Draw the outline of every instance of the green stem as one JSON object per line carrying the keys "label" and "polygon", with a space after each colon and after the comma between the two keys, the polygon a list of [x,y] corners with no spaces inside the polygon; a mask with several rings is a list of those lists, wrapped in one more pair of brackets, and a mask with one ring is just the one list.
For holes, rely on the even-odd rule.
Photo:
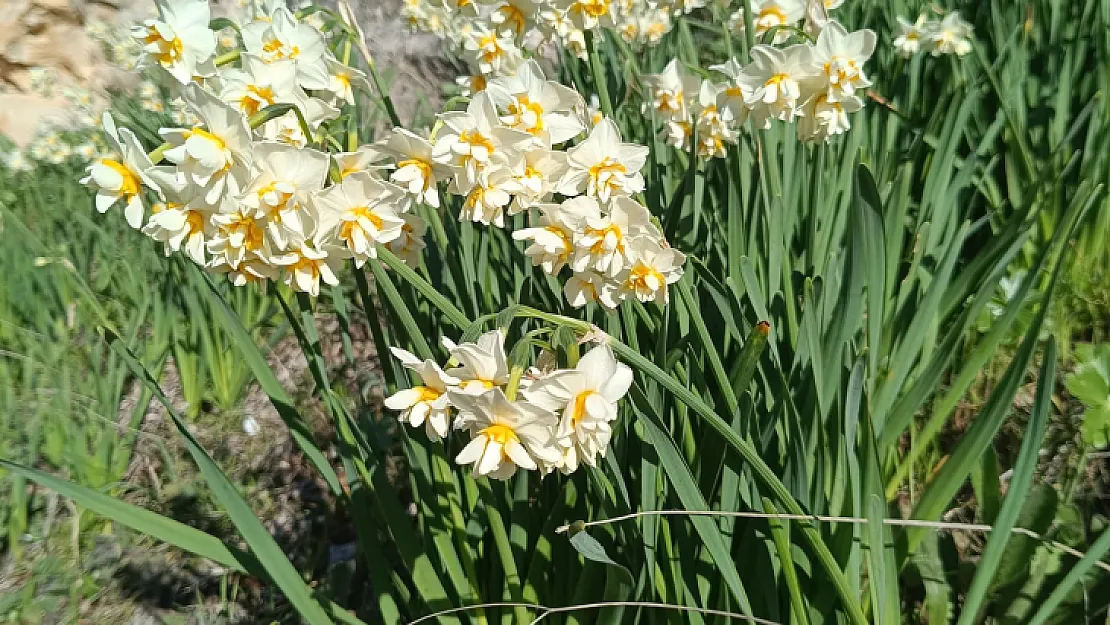
{"label": "green stem", "polygon": [[613,118],[614,112],[608,89],[607,79],[603,66],[601,62],[597,38],[601,32],[596,30],[585,33],[588,47],[588,55],[592,74],[598,93],[599,99],[603,113],[609,118]]}
{"label": "green stem", "polygon": [[[479,484],[481,496],[485,503],[485,508],[493,537],[505,576],[505,583],[512,601],[519,603],[523,602],[523,596],[520,576],[516,566],[511,545],[497,501],[488,481],[484,478]],[[513,610],[516,622],[521,624],[532,623],[532,618],[524,606],[514,606]]]}
{"label": "green stem", "polygon": [[241,55],[241,50],[235,49],[218,56],[214,60],[216,66],[221,67],[239,60]]}

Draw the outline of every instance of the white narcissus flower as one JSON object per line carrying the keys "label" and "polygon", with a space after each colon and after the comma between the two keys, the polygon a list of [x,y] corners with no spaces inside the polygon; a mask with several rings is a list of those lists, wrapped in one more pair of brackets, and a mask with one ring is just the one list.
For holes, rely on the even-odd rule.
{"label": "white narcissus flower", "polygon": [[858,97],[845,98],[835,101],[830,101],[824,93],[819,93],[810,98],[804,106],[804,114],[798,125],[798,138],[803,141],[829,141],[833,137],[844,133],[851,128],[848,114],[856,112],[862,109],[864,103]]}
{"label": "white narcissus flower", "polygon": [[390,181],[402,188],[416,201],[435,208],[440,208],[440,200],[437,186],[439,179],[450,175],[449,169],[433,160],[433,147],[429,141],[403,128],[396,128],[386,139],[378,144],[382,151],[395,160],[396,169],[389,175]]}
{"label": "white narcissus flower", "polygon": [[617,402],[626,395],[633,381],[633,374],[628,366],[617,361],[609,345],[599,345],[587,352],[579,361],[575,369],[556,371],[533,383],[524,393],[530,403],[555,411],[561,415],[556,431],[556,444],[564,450],[560,471],[571,474],[581,463],[596,467],[597,457],[604,457],[612,435],[612,423],[619,417]]}
{"label": "white narcissus flower", "polygon": [[[774,28],[779,28],[774,37],[773,43],[777,45],[783,43],[790,38],[791,32],[783,27],[793,26],[805,16],[805,0],[750,0],[748,6],[752,12],[752,21],[756,39],[761,38]],[[744,14],[745,8],[741,8],[729,18],[733,29],[742,33],[745,27]]]}
{"label": "white narcissus flower", "polygon": [[504,338],[500,330],[492,330],[481,335],[475,343],[464,343],[457,345],[444,336],[443,344],[453,358],[460,366],[446,370],[447,374],[460,380],[458,387],[460,392],[473,395],[478,395],[496,387],[506,384],[509,380],[510,373],[503,344]]}
{"label": "white narcissus flower", "polygon": [[152,167],[145,172],[145,177],[156,185],[165,202],[156,204],[152,208],[152,213],[142,231],[156,241],[163,242],[166,257],[183,249],[188,257],[199,265],[205,266],[207,262],[206,248],[208,237],[214,233],[215,228],[211,221],[214,209],[196,197],[196,188],[190,185],[171,167]]}
{"label": "white narcissus flower", "polygon": [[569,262],[574,250],[574,240],[578,233],[582,232],[587,219],[601,217],[596,202],[585,201],[579,202],[568,201],[561,204],[546,204],[537,206],[542,215],[538,223],[535,227],[521,229],[513,232],[513,239],[519,241],[531,241],[525,252],[535,266],[539,266],[548,274],[554,276]]}
{"label": "white narcissus flower", "polygon": [[652,46],[659,44],[662,39],[673,28],[671,16],[667,11],[661,9],[649,10],[639,19],[639,28],[640,40],[647,45]]}
{"label": "white narcissus flower", "polygon": [[876,46],[876,34],[870,30],[864,30],[848,33],[845,28],[835,21],[830,21],[818,38],[813,48],[813,64],[822,71],[828,84],[827,93],[828,100],[833,101],[855,97],[857,90],[869,88],[872,83],[866,77],[863,70],[863,65],[872,55]]}
{"label": "white narcissus flower", "polygon": [[256,218],[253,210],[247,209],[245,213],[242,206],[235,210],[214,213],[210,219],[216,231],[207,243],[209,253],[213,255],[212,264],[226,266],[228,271],[238,271],[242,263],[249,263],[256,260],[268,264],[271,257],[271,250],[265,234],[266,230],[264,222]]}
{"label": "white narcissus flower", "polygon": [[702,82],[695,108],[698,145],[697,150],[698,156],[704,159],[713,158],[723,158],[727,153],[726,143],[737,143],[739,133],[734,129],[730,110],[718,108],[718,102],[727,88],[723,85],[717,85],[707,80]]}
{"label": "white narcissus flower", "polygon": [[119,201],[125,204],[124,215],[131,228],[141,228],[144,214],[142,187],[145,171],[153,166],[151,161],[135,135],[128,128],[117,129],[110,113],[105,112],[102,119],[102,125],[111,150],[120,155],[120,160],[105,158],[92,162],[86,169],[86,176],[79,181],[95,192],[95,207],[99,213],[104,213]]}
{"label": "white narcissus flower", "polygon": [[753,62],[744,68],[740,79],[744,90],[751,94],[747,100],[755,128],[768,128],[771,119],[792,122],[799,113],[800,104],[805,100],[804,93],[811,89],[810,85],[818,75],[812,59],[812,50],[810,46],[798,44],[781,49],[763,45],[755,45],[751,51]]}
{"label": "white narcissus flower", "polygon": [[555,5],[565,10],[566,15],[576,28],[584,30],[594,29],[600,27],[610,28],[615,26],[616,8],[612,0],[558,0]]}
{"label": "white narcissus flower", "polygon": [[563,195],[572,196],[586,194],[607,203],[611,198],[631,195],[643,191],[645,187],[643,176],[640,172],[646,162],[649,151],[647,147],[623,142],[617,125],[612,119],[606,118],[593,128],[585,141],[567,150],[568,171],[559,184],[557,191]]}
{"label": "white narcissus flower", "polygon": [[963,19],[958,12],[953,11],[944,17],[941,22],[933,24],[926,32],[927,40],[933,56],[938,56],[942,54],[955,54],[961,57],[966,55],[972,51],[971,38],[973,34],[973,26]]}
{"label": "white narcissus flower", "polygon": [[141,44],[144,55],[166,71],[181,84],[189,84],[200,71],[206,74],[213,68],[201,69],[203,65],[208,65],[217,49],[216,35],[208,28],[211,17],[208,0],[155,0],[159,16],[145,21],[132,29],[132,36]]}
{"label": "white narcissus flower", "polygon": [[592,271],[577,272],[564,284],[564,295],[571,306],[575,308],[580,308],[591,302],[599,303],[608,310],[615,310],[619,305],[621,300],[618,285],[614,282]]}
{"label": "white narcissus flower", "polygon": [[203,126],[195,126],[191,129],[163,128],[158,133],[173,146],[164,153],[165,158],[178,166],[188,182],[205,190],[204,201],[213,205],[226,195],[239,193],[251,165],[251,131],[243,115],[194,83],[185,87],[185,100],[203,122]]}
{"label": "white narcissus flower", "polygon": [[643,302],[654,301],[662,307],[669,303],[669,295],[667,286],[678,281],[684,273],[685,255],[667,246],[661,245],[659,241],[650,237],[638,237],[632,240],[630,247],[632,262],[621,286],[623,291]]}
{"label": "white narcissus flower", "polygon": [[266,63],[289,59],[296,62],[297,84],[307,90],[327,90],[330,84],[328,69],[324,60],[327,53],[326,43],[322,33],[307,23],[298,22],[294,14],[284,6],[276,6],[266,20],[256,20],[242,27],[241,33],[247,52],[258,56]]}
{"label": "white narcissus flower", "polygon": [[544,148],[533,148],[523,153],[511,166],[514,178],[521,189],[514,196],[509,215],[517,214],[535,204],[548,201],[567,169],[566,152],[555,151]]}
{"label": "white narcissus flower", "polygon": [[252,211],[255,217],[265,224],[267,235],[275,250],[286,250],[290,243],[305,239],[315,224],[308,223],[304,205],[307,194],[321,189],[327,178],[329,163],[328,154],[312,149],[300,149],[280,143],[262,142],[254,145],[254,160],[257,172],[252,181],[248,184],[239,200],[240,205]]}
{"label": "white narcissus flower", "polygon": [[[671,60],[660,74],[654,75],[646,75],[642,77],[644,86],[650,90],[652,97],[650,107],[654,109],[662,121],[689,121],[689,103],[696,95],[700,82],[699,78],[688,74],[677,58]],[[646,113],[649,105],[645,101],[644,108]]]}
{"label": "white narcissus flower", "polygon": [[490,22],[498,27],[497,31],[503,35],[519,41],[535,26],[535,19],[541,5],[545,4],[545,0],[502,0],[494,5],[489,17]]}
{"label": "white narcissus flower", "polygon": [[529,60],[518,69],[514,75],[497,78],[488,83],[487,89],[496,107],[505,113],[499,120],[506,126],[533,135],[548,147],[560,144],[581,134],[586,128],[574,112],[581,107],[582,99],[577,92],[554,81],[548,81],[536,60]]}
{"label": "white narcissus flower", "polygon": [[232,68],[221,71],[220,79],[221,87],[219,95],[221,100],[237,108],[245,116],[251,116],[268,106],[278,103],[299,103],[304,95],[297,86],[295,62],[291,60],[285,60],[267,63],[257,56],[245,53],[241,55],[242,68]]}
{"label": "white narcissus flower", "polygon": [[465,37],[463,48],[467,60],[476,68],[480,74],[488,76],[512,73],[522,63],[523,57],[513,38],[479,24]]}
{"label": "white narcissus flower", "polygon": [[663,138],[666,144],[682,151],[687,151],[689,148],[689,142],[691,138],[693,125],[688,121],[675,122],[677,121],[668,121],[660,131],[659,135]]}
{"label": "white narcissus flower", "polygon": [[494,164],[479,172],[475,183],[465,195],[465,199],[459,213],[459,220],[504,227],[504,215],[513,199],[513,195],[521,192],[523,188],[508,165]]}
{"label": "white narcissus flower", "polygon": [[460,381],[448,375],[432,360],[421,360],[407,351],[394,347],[389,347],[392,354],[408,369],[420,376],[422,385],[400,390],[384,400],[384,405],[391,410],[400,411],[399,420],[413,427],[424,425],[428,436],[432,440],[438,440],[446,437],[450,428],[450,404],[447,393],[449,387],[457,385]]}
{"label": "white narcissus flower", "polygon": [[374,167],[376,163],[381,163],[387,156],[377,145],[363,145],[353,152],[341,152],[332,154],[340,180],[352,174],[365,171],[376,177],[379,177],[379,171],[385,168],[385,164]]}
{"label": "white narcissus flower", "polygon": [[396,186],[372,177],[366,171],[350,175],[340,183],[311,195],[311,202],[319,218],[319,238],[337,239],[354,256],[356,266],[361,267],[367,259],[377,258],[376,245],[390,242],[401,236],[405,221],[399,214],[405,210],[404,192]]}
{"label": "white narcissus flower", "polygon": [[351,105],[355,104],[355,89],[361,90],[364,94],[370,92],[370,86],[365,73],[342,62],[328,55],[325,59],[325,66],[328,72],[328,86],[325,90],[329,92],[338,100]]}
{"label": "white narcissus flower", "polygon": [[897,17],[900,32],[892,43],[901,56],[908,58],[918,53],[921,49],[923,40],[926,38],[930,25],[925,15],[921,15],[912,23],[901,17]]}
{"label": "white narcissus flower", "polygon": [[319,296],[321,281],[329,286],[336,286],[340,283],[336,274],[342,262],[342,257],[338,250],[330,249],[315,242],[306,240],[287,253],[271,258],[273,264],[285,268],[283,282],[295,291],[306,293],[314,297]]}
{"label": "white narcissus flower", "polygon": [[718,95],[717,107],[723,111],[727,112],[734,124],[739,125],[744,123],[748,117],[749,109],[747,102],[751,95],[747,90],[747,85],[743,79],[743,67],[734,57],[722,64],[708,66],[710,70],[728,77],[723,89]]}
{"label": "white narcissus flower", "polygon": [[[631,198],[621,197],[614,201],[608,214],[597,217],[590,217],[585,220],[582,233],[575,241],[575,254],[571,266],[575,272],[593,271],[610,278],[616,277],[629,265],[629,252],[628,245],[631,239],[638,236],[646,236],[661,240],[662,234],[651,221],[651,216],[646,208]],[[594,199],[587,197],[569,199],[565,204],[594,203]],[[595,212],[592,208],[584,208],[582,212]]]}
{"label": "white narcissus flower", "polygon": [[439,115],[445,126],[442,136],[438,138],[432,148],[432,160],[436,163],[452,167],[455,172],[455,183],[460,194],[466,194],[478,182],[478,174],[489,165],[495,155],[501,154],[507,157],[513,152],[532,143],[534,139],[529,134],[502,126],[492,99],[487,92],[481,92],[472,99],[465,112],[450,112]]}
{"label": "white narcissus flower", "polygon": [[225,256],[215,256],[209,264],[208,271],[226,274],[234,286],[242,286],[276,280],[280,274],[278,268],[256,255],[250,255],[235,267],[228,264]]}
{"label": "white narcissus flower", "polygon": [[426,221],[417,215],[409,213],[400,214],[405,223],[401,226],[401,235],[386,244],[387,248],[407,265],[414,267],[420,265],[420,254],[426,246],[424,239],[427,229]]}
{"label": "white narcissus flower", "polygon": [[556,415],[524,401],[510,402],[501,389],[497,388],[477,396],[449,391],[450,402],[473,416],[466,426],[473,438],[455,458],[459,465],[472,465],[474,474],[502,480],[512,477],[519,468],[530,470],[538,469],[541,463],[550,464],[557,463],[561,455],[555,444]]}

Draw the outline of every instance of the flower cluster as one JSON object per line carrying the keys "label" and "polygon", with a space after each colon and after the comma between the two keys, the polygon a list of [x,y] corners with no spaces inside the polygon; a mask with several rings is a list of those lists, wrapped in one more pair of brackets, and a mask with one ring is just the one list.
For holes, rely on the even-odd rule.
{"label": "flower cluster", "polygon": [[971,52],[972,46],[973,27],[960,16],[958,12],[953,11],[940,20],[929,19],[923,13],[912,23],[902,17],[898,18],[900,31],[893,43],[896,50],[904,57],[909,58],[920,52],[927,52],[935,56],[954,54],[961,57]]}
{"label": "flower cluster", "polygon": [[[564,293],[574,307],[594,301],[611,310],[626,298],[667,303],[667,286],[681,277],[685,256],[671,249],[645,208],[632,197],[643,190],[647,147],[624,143],[613,120],[603,119],[576,146],[562,148],[587,132],[586,107],[579,93],[547,78],[532,59],[494,80],[472,98],[465,111],[443,113],[430,139],[398,127],[374,144],[349,153],[328,154],[311,147],[319,128],[368,87],[364,75],[331,57],[323,33],[279,4],[267,17],[241,24],[244,47],[236,66],[215,64],[211,30],[207,30],[208,6],[201,0],[160,0],[159,16],[135,30],[147,47],[142,62],[175,77],[194,77],[181,87],[181,96],[197,119],[194,124],[159,131],[167,143],[159,150],[169,165],[152,163],[133,133],[105,116],[104,127],[118,159],[100,159],[89,166],[84,182],[96,192],[96,207],[101,213],[122,202],[128,223],[165,245],[166,253],[181,252],[208,270],[230,274],[234,284],[280,279],[294,289],[316,295],[322,283],[336,285],[338,265],[350,258],[359,267],[385,246],[408,264],[418,265],[427,227],[420,210],[441,211],[441,190],[460,198],[458,219],[504,228],[508,216],[528,212],[533,226],[513,233],[535,265],[552,276],[569,267]],[[158,194],[148,216],[144,204],[144,186]],[[289,104],[294,110],[269,114],[275,104]]]}
{"label": "flower cluster", "polygon": [[442,341],[452,358],[445,369],[432,360],[421,360],[405,350],[391,348],[395,358],[421,378],[421,385],[399,391],[385,400],[385,406],[400,413],[400,420],[414,427],[424,427],[430,439],[444,439],[452,429],[465,431],[470,439],[455,459],[460,465],[472,465],[474,474],[499,479],[509,479],[519,469],[571,473],[583,464],[593,466],[606,453],[618,413],[617,403],[628,391],[632,382],[631,368],[617,361],[609,345],[598,345],[586,353],[573,369],[531,370],[524,377],[511,375],[500,330],[484,333],[476,343],[455,344],[449,340]]}
{"label": "flower cluster", "polygon": [[689,149],[689,141],[696,140],[697,155],[705,159],[725,156],[728,144],[737,142],[740,125],[750,119],[754,128],[768,128],[773,120],[797,123],[798,138],[804,141],[826,141],[850,129],[849,114],[860,110],[864,104],[862,96],[871,83],[862,68],[875,50],[876,37],[873,31],[863,30],[850,33],[835,20],[824,20],[814,42],[793,44],[781,48],[759,43],[751,50],[752,62],[744,67],[735,59],[709,68],[724,80],[703,80],[687,72],[676,58],[661,73],[643,77],[650,101],[644,104],[645,113],[652,111],[664,124],[661,134],[668,144],[683,150]]}
{"label": "flower cluster", "polygon": [[544,48],[567,50],[582,59],[587,59],[587,33],[598,28],[612,28],[630,45],[656,45],[672,27],[672,18],[706,5],[706,0],[405,0],[403,10],[404,17],[414,29],[433,33],[450,43],[470,67],[471,73],[459,79],[465,95],[481,90],[490,79],[514,73],[525,57],[525,52],[537,52]]}

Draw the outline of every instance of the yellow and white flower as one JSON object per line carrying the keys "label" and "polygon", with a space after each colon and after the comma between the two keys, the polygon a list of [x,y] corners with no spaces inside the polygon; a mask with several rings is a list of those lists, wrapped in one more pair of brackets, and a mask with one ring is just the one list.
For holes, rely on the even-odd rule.
{"label": "yellow and white flower", "polygon": [[322,188],[327,178],[329,162],[327,154],[313,149],[300,149],[280,143],[262,142],[254,146],[254,160],[257,173],[239,198],[239,204],[249,210],[265,225],[267,236],[275,251],[288,249],[289,243],[305,239],[313,228],[305,211],[305,203],[308,194]]}
{"label": "yellow and white flower", "polygon": [[628,366],[617,361],[609,345],[599,345],[587,352],[579,361],[575,369],[555,371],[532,384],[524,394],[530,403],[556,411],[560,415],[556,433],[556,442],[563,452],[563,460],[557,467],[564,473],[572,473],[583,463],[589,466],[596,466],[597,458],[605,456],[612,434],[612,424],[619,416],[617,402],[626,395],[633,381],[633,374]]}
{"label": "yellow and white flower", "polygon": [[574,240],[584,230],[587,219],[600,217],[600,213],[596,202],[584,201],[580,202],[568,201],[561,204],[547,204],[536,206],[542,214],[536,226],[513,231],[513,240],[532,242],[525,250],[525,254],[530,258],[533,265],[541,267],[547,274],[554,276],[568,264],[575,249]]}
{"label": "yellow and white flower", "polygon": [[568,171],[560,182],[557,191],[569,197],[585,193],[607,203],[611,198],[631,195],[644,190],[644,179],[640,171],[646,162],[649,150],[644,146],[622,142],[620,132],[613,120],[606,118],[594,127],[585,141],[567,150]]}
{"label": "yellow and white flower", "polygon": [[[470,395],[480,395],[489,390],[508,384],[510,373],[503,344],[504,338],[500,330],[492,330],[481,335],[475,343],[456,344],[445,337],[443,343],[453,360],[458,362],[459,366],[446,370],[447,375],[459,380],[458,392]],[[466,419],[461,413],[459,418]]]}
{"label": "yellow and white flower", "polygon": [[330,92],[339,101],[351,105],[355,104],[355,91],[360,90],[364,93],[370,93],[370,86],[365,73],[328,55],[325,59],[325,66],[328,72],[328,84],[326,91]]}
{"label": "yellow and white flower", "polygon": [[491,76],[509,74],[516,70],[523,60],[523,55],[511,36],[506,36],[497,30],[487,28],[480,24],[465,38],[463,49],[467,59],[482,75]]}
{"label": "yellow and white flower", "polygon": [[580,308],[591,302],[597,303],[609,310],[614,310],[619,306],[621,299],[618,284],[592,271],[577,272],[564,284],[564,295],[571,306],[575,308]]}
{"label": "yellow and white flower", "polygon": [[662,245],[658,239],[640,236],[633,239],[630,246],[630,255],[633,259],[621,285],[622,291],[628,296],[634,297],[643,302],[653,301],[662,307],[669,303],[668,285],[677,282],[684,274],[685,255],[668,246]]}
{"label": "yellow and white flower", "polygon": [[966,55],[972,51],[971,39],[973,35],[973,27],[960,16],[958,12],[953,11],[944,17],[942,21],[930,25],[926,32],[926,40],[932,55],[937,56],[944,54],[954,54],[961,57]]}
{"label": "yellow and white flower", "polygon": [[912,23],[899,16],[897,19],[900,30],[898,35],[892,43],[900,55],[906,58],[911,57],[920,51],[931,26],[923,13]]}
{"label": "yellow and white flower", "polygon": [[529,60],[518,69],[514,75],[496,78],[488,84],[487,90],[496,107],[504,114],[499,118],[503,125],[532,135],[549,147],[560,144],[579,135],[586,129],[575,113],[581,106],[582,98],[577,92],[556,82],[547,80],[536,60]]}
{"label": "yellow and white flower", "polygon": [[848,114],[861,110],[863,106],[863,101],[856,97],[845,98],[835,101],[830,100],[825,93],[819,93],[811,97],[804,106],[804,113],[798,124],[798,138],[803,141],[829,141],[832,137],[842,134],[851,128]]}
{"label": "yellow and white flower", "polygon": [[427,224],[420,216],[410,213],[404,213],[399,216],[406,222],[402,225],[400,236],[386,243],[386,247],[395,255],[408,265],[414,267],[419,265],[421,253],[426,246],[424,239],[427,229]]}
{"label": "yellow and white flower", "polygon": [[216,36],[209,28],[211,16],[208,0],[155,0],[159,18],[152,18],[133,28],[132,35],[142,46],[144,58],[162,68],[181,84],[188,84],[198,75],[209,75],[216,67],[210,62],[217,48]]}
{"label": "yellow and white flower", "polygon": [[216,230],[210,219],[215,209],[196,198],[196,188],[191,186],[172,167],[154,167],[146,171],[146,178],[155,184],[165,201],[152,206],[152,213],[142,231],[156,241],[163,243],[165,256],[182,251],[193,261],[204,267],[207,263],[207,240]]}
{"label": "yellow and white flower", "polygon": [[391,410],[400,411],[399,420],[413,427],[424,425],[428,436],[432,440],[438,440],[446,437],[450,428],[450,403],[447,393],[449,387],[457,385],[460,381],[448,375],[432,360],[421,360],[412,354],[402,349],[391,347],[390,351],[406,368],[416,373],[422,379],[422,385],[400,390],[384,400],[384,405]]}
{"label": "yellow and white flower", "polygon": [[151,161],[135,135],[128,128],[117,129],[113,119],[109,113],[105,112],[101,122],[112,151],[120,155],[119,160],[104,158],[92,162],[86,169],[86,176],[79,181],[95,192],[95,207],[99,213],[103,213],[119,202],[124,202],[124,215],[131,228],[141,228],[145,210],[142,196],[144,179],[143,172],[153,166]]}
{"label": "yellow and white flower", "polygon": [[208,204],[215,204],[226,194],[238,194],[251,165],[251,130],[240,112],[194,84],[185,87],[185,100],[203,122],[203,127],[199,125],[190,129],[164,128],[159,131],[161,136],[173,146],[164,153],[165,158],[178,166],[188,182],[205,190],[204,199]]}
{"label": "yellow and white flower", "polygon": [[455,458],[459,465],[472,465],[474,474],[502,480],[512,477],[518,469],[535,470],[543,463],[556,463],[561,455],[555,444],[556,415],[525,401],[510,402],[502,390],[497,388],[477,396],[449,391],[451,403],[472,416],[465,426],[473,438]]}
{"label": "yellow and white flower", "polygon": [[[779,28],[774,35],[773,43],[777,45],[784,43],[790,38],[791,32],[784,27],[794,26],[805,16],[805,0],[750,0],[747,5],[752,12],[752,22],[756,38],[760,39],[772,29]],[[736,32],[742,33],[745,27],[744,10],[743,6],[730,17],[730,23]]]}
{"label": "yellow and white flower", "polygon": [[577,29],[589,30],[601,27],[610,28],[615,26],[616,11],[615,3],[611,0],[556,0],[555,5],[565,11],[565,15]]}
{"label": "yellow and white flower", "polygon": [[339,152],[331,155],[334,160],[340,181],[353,173],[366,172],[375,177],[380,177],[380,171],[385,169],[386,165],[380,163],[388,157],[378,145],[363,145],[353,152]]}
{"label": "yellow and white flower", "polygon": [[437,184],[440,179],[450,175],[450,170],[433,159],[433,147],[429,141],[403,128],[396,128],[385,141],[378,144],[383,152],[395,160],[396,169],[389,176],[391,181],[404,189],[416,201],[435,208],[441,207]]}
{"label": "yellow and white flower", "polygon": [[743,69],[740,79],[743,90],[749,93],[747,100],[753,124],[758,128],[768,128],[772,119],[791,123],[800,112],[800,106],[805,100],[805,92],[811,90],[810,85],[818,75],[814,63],[811,46],[796,44],[780,49],[764,45],[757,45],[751,50],[752,62]]}
{"label": "yellow and white flower", "polygon": [[[504,227],[504,215],[513,199],[514,195],[523,191],[520,181],[514,176],[513,169],[507,165],[498,162],[479,171],[474,185],[465,193],[465,197],[458,219],[500,227]],[[453,185],[452,190],[460,191]]]}
{"label": "yellow and white flower", "polygon": [[453,168],[457,190],[461,194],[467,194],[478,181],[478,174],[489,166],[495,155],[509,156],[511,152],[529,145],[533,140],[532,135],[502,126],[493,101],[487,91],[473,97],[466,112],[450,112],[439,115],[445,126],[442,136],[438,138],[432,148],[432,161]]}
{"label": "yellow and white flower", "polygon": [[298,85],[307,90],[328,90],[330,79],[325,59],[328,54],[323,34],[309,24],[298,21],[293,13],[284,6],[276,6],[267,20],[257,20],[243,26],[241,32],[246,51],[269,63],[284,60],[294,60]]}
{"label": "yellow and white flower", "polygon": [[377,258],[376,245],[394,241],[403,234],[404,220],[399,214],[404,208],[404,191],[396,186],[372,177],[366,172],[359,172],[346,177],[342,182],[312,195],[310,200],[319,218],[319,238],[334,239],[341,243],[354,258],[356,266],[361,267],[367,259]]}
{"label": "yellow and white flower", "polygon": [[284,268],[283,282],[296,291],[306,293],[314,297],[319,295],[321,281],[331,287],[340,284],[336,274],[342,262],[342,256],[336,251],[320,245],[316,242],[305,240],[287,253],[271,258],[273,264]]}
{"label": "yellow and white flower", "polygon": [[567,170],[566,152],[549,150],[545,148],[533,148],[526,151],[510,165],[514,178],[520,187],[513,199],[509,214],[514,215],[536,204],[549,201],[558,183]]}
{"label": "yellow and white flower", "polygon": [[245,116],[250,117],[268,106],[278,103],[298,103],[304,94],[298,94],[299,89],[296,83],[296,70],[294,61],[288,60],[266,63],[259,57],[249,54],[242,54],[242,68],[230,68],[221,72],[221,88],[219,94],[221,100],[236,108]]}
{"label": "yellow and white flower", "polygon": [[[630,240],[638,236],[646,236],[661,240],[662,234],[652,222],[650,214],[646,208],[631,198],[621,197],[613,201],[610,212],[597,217],[590,217],[585,220],[582,233],[575,241],[575,253],[571,266],[575,272],[593,271],[609,278],[617,277],[630,263],[629,248]],[[589,197],[570,198],[566,203],[573,205],[583,203],[588,205],[597,202]],[[590,206],[578,210],[585,213],[594,213],[594,208]]]}
{"label": "yellow and white flower", "polygon": [[873,84],[866,77],[863,70],[863,65],[872,55],[876,46],[876,36],[874,32],[867,29],[850,33],[836,21],[830,21],[825,29],[821,31],[816,43],[813,47],[813,62],[822,72],[827,82],[827,99],[833,102],[854,97],[857,90],[865,89]]}
{"label": "yellow and white flower", "polygon": [[[687,73],[678,59],[672,59],[660,74],[643,76],[642,80],[645,87],[650,90],[652,98],[650,105],[662,121],[688,121],[690,116],[689,105],[698,92],[700,79]],[[644,108],[646,114],[649,105],[645,101]]]}

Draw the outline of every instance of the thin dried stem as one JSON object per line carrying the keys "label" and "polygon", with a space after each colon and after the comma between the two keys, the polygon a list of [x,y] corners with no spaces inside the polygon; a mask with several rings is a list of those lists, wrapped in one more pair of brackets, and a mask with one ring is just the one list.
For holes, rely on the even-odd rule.
{"label": "thin dried stem", "polygon": [[684,606],[655,602],[631,601],[614,601],[610,602],[596,602],[558,607],[552,607],[532,603],[510,602],[497,602],[476,604],[447,609],[423,616],[407,624],[413,625],[452,614],[474,610],[501,607],[526,608],[542,612],[539,616],[531,621],[530,625],[536,625],[550,615],[581,610],[598,609],[609,607],[634,607],[675,610],[685,612],[694,612],[705,615],[718,616],[745,621],[759,625],[782,625],[778,622],[732,612],[689,606]]}
{"label": "thin dried stem", "polygon": [[[754,512],[660,510],[632,513],[601,520],[585,522],[581,521],[556,528],[556,533],[564,533],[573,528],[578,532],[588,527],[608,524],[648,516],[719,516],[741,518],[810,521],[829,523],[867,524],[869,519],[856,517],[786,514],[773,514]],[[942,531],[962,531],[988,533],[994,531],[993,526],[985,524],[942,522],[929,521],[914,519],[882,519],[882,523],[887,526],[927,528]],[[1012,533],[1029,537],[1077,558],[1083,558],[1085,553],[1046,537],[1030,529],[1017,527],[1010,529]],[[1110,573],[1110,564],[1099,560],[1095,565]]]}

